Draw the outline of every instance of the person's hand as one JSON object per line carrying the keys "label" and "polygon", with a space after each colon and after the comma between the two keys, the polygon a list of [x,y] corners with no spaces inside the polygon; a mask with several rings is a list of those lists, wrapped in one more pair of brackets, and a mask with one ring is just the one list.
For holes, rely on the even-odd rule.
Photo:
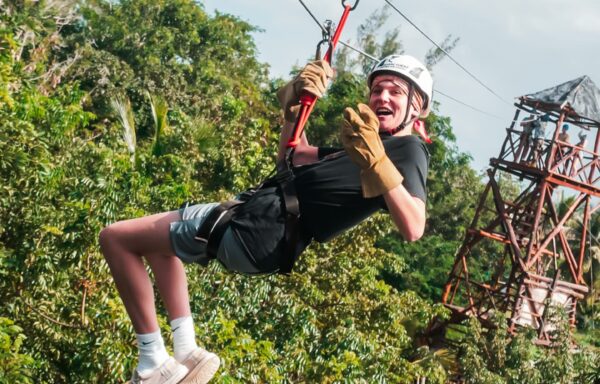
{"label": "person's hand", "polygon": [[284,112],[285,120],[292,123],[295,122],[297,114],[299,110],[300,100],[300,95],[305,91],[317,97],[322,97],[327,87],[328,82],[333,76],[333,71],[328,62],[324,60],[309,62],[306,66],[294,79],[289,82],[277,92],[277,97]]}
{"label": "person's hand", "polygon": [[403,177],[386,155],[384,147],[379,135],[379,121],[374,112],[366,104],[358,104],[358,113],[351,108],[345,108],[344,113],[344,119],[341,134],[342,143],[351,160],[361,168],[361,184],[364,198],[376,197],[394,188],[402,183]]}

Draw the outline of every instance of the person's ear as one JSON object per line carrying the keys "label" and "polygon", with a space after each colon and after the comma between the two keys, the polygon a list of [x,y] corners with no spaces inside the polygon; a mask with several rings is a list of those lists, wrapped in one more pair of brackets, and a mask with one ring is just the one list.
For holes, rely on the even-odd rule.
{"label": "person's ear", "polygon": [[415,106],[415,105],[411,103],[410,110],[410,120],[413,120],[419,118],[421,111],[421,109],[416,107]]}

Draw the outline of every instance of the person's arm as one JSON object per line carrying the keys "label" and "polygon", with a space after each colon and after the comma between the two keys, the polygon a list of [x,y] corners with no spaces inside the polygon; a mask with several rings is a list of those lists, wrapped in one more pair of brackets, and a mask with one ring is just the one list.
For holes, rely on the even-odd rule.
{"label": "person's arm", "polygon": [[[322,97],[326,90],[327,84],[334,74],[328,62],[321,60],[308,63],[304,69],[293,80],[288,83],[277,92],[277,97],[284,112],[284,123],[281,134],[280,139],[278,155],[278,160],[282,160],[285,155],[287,144],[292,134],[298,112],[300,109],[300,97],[303,92],[309,93],[317,97]],[[295,148],[293,161],[294,165],[299,165],[311,163],[318,160],[318,148],[309,144],[304,133],[302,133],[299,144]]]}
{"label": "person's arm", "polygon": [[405,240],[410,241],[415,241],[422,237],[425,228],[426,216],[426,205],[422,200],[409,194],[402,184],[396,187],[383,194],[384,199],[392,219],[398,230]]}
{"label": "person's arm", "polygon": [[423,235],[425,224],[425,205],[424,201],[409,194],[407,190],[402,183],[404,178],[388,157],[386,153],[378,133],[379,123],[375,114],[365,104],[358,104],[358,113],[349,107],[344,110],[344,121],[341,138],[345,149],[352,161],[356,163],[361,169],[361,185],[365,199],[382,195],[394,222],[402,236],[408,241],[415,241]]}
{"label": "person's arm", "polygon": [[527,126],[531,124],[534,120],[532,119],[525,119],[521,121],[520,126],[526,127]]}
{"label": "person's arm", "polygon": [[[318,147],[310,145],[304,132],[303,132],[300,138],[300,143],[295,147],[293,158],[293,165],[300,165],[309,164],[318,161]],[[286,148],[294,127],[294,123],[285,121],[281,131],[277,161],[282,160],[285,155]]]}

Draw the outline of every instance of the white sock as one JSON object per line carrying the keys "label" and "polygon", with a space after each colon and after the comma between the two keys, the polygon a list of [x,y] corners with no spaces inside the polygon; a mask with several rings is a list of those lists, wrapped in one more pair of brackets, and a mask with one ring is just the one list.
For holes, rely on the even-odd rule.
{"label": "white sock", "polygon": [[169,357],[168,353],[166,350],[163,339],[159,330],[155,332],[146,334],[136,334],[139,353],[139,359],[137,369],[141,376],[142,375],[149,373],[161,366]]}
{"label": "white sock", "polygon": [[198,347],[195,340],[195,333],[193,321],[191,316],[176,318],[170,322],[173,334],[174,350],[174,356],[177,361],[181,362],[193,351]]}

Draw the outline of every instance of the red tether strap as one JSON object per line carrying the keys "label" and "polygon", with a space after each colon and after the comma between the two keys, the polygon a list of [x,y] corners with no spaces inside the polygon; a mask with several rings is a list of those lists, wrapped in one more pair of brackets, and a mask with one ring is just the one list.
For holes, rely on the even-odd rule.
{"label": "red tether strap", "polygon": [[[290,139],[287,144],[287,148],[294,148],[299,144],[301,135],[305,125],[314,107],[317,98],[315,95],[308,93],[303,93],[300,98],[301,107],[295,123],[294,129]],[[336,29],[329,48],[325,56],[324,60],[331,64],[333,52],[339,40],[343,28],[350,12],[350,11],[355,8],[349,5],[344,5],[344,11]]]}

